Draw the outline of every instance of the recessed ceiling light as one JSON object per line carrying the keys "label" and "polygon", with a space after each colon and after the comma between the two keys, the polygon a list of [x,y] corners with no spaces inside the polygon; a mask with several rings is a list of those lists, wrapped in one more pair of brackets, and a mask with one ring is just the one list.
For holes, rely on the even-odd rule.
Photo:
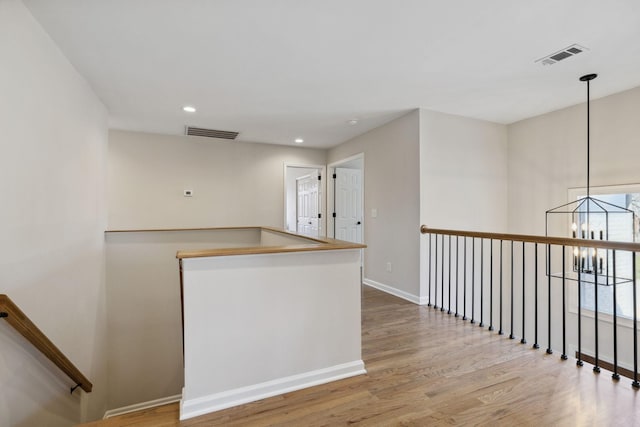
{"label": "recessed ceiling light", "polygon": [[183,111],[190,113],[194,113],[196,112],[196,108],[188,105],[183,107]]}
{"label": "recessed ceiling light", "polygon": [[358,123],[358,119],[354,118],[355,119],[351,119],[347,121],[347,125],[348,124],[351,126],[353,126],[357,124]]}
{"label": "recessed ceiling light", "polygon": [[296,138],[294,142],[297,144],[301,144],[305,141],[301,138]]}

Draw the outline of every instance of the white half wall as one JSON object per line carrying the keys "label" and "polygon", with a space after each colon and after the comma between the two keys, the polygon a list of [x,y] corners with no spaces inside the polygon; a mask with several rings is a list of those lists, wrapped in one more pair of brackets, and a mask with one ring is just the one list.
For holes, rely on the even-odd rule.
{"label": "white half wall", "polygon": [[365,373],[361,352],[361,318],[360,249],[211,257],[183,259],[185,374],[185,382],[180,418],[184,419],[279,394]]}
{"label": "white half wall", "polygon": [[0,141],[0,225],[0,293],[6,293],[52,341],[93,383],[93,393],[87,394],[78,389],[70,396],[71,380],[40,355],[34,347],[11,329],[4,321],[0,321],[0,388],[0,426],[69,426],[82,421],[100,418],[106,409],[106,340],[103,233],[106,223],[106,212],[104,184],[107,136],[107,111],[87,84],[19,0],[2,0],[0,4]]}

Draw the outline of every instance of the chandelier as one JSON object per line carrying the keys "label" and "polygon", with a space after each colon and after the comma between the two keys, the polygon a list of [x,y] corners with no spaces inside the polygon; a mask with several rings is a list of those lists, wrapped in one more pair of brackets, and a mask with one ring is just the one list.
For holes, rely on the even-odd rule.
{"label": "chandelier", "polygon": [[[633,230],[634,226],[634,212],[624,207],[591,196],[590,185],[590,83],[598,74],[587,74],[578,79],[587,83],[587,109],[586,196],[546,211],[545,231],[548,237],[555,230],[570,230],[570,236],[575,239],[610,240],[612,228],[629,227]],[[571,270],[563,275],[566,279],[607,286],[630,281],[631,278],[612,277],[609,273],[609,266],[612,262],[612,255],[610,250],[590,248],[583,248],[578,245],[573,248],[572,255]],[[555,274],[548,272],[551,276],[562,278],[562,273]],[[635,237],[635,232],[630,234]],[[558,217],[562,218],[557,222]]]}

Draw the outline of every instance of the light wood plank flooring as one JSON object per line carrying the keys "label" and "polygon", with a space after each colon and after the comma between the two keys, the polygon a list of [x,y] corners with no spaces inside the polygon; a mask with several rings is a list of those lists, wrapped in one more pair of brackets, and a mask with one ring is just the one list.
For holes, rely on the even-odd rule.
{"label": "light wood plank flooring", "polygon": [[368,374],[299,391],[232,408],[182,422],[178,422],[178,404],[173,404],[88,424],[93,427],[164,426],[338,426],[355,424],[365,426],[429,426],[462,425],[519,426],[625,426],[640,425],[640,394],[633,390],[628,379],[613,383],[607,370],[596,376],[589,365],[577,369],[574,359],[561,361],[558,353],[549,356],[542,350],[532,350],[530,344],[523,344],[432,308],[421,307],[364,286],[363,293],[363,356]]}

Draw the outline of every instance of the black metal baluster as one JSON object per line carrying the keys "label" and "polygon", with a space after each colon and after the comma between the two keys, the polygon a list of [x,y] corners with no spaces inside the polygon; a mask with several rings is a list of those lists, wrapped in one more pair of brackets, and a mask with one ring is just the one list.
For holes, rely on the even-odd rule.
{"label": "black metal baluster", "polygon": [[594,333],[595,349],[594,362],[593,373],[600,373],[599,360],[598,331],[599,327],[598,316],[598,273],[596,268],[593,268],[594,278],[594,291],[595,295],[594,302]]}
{"label": "black metal baluster", "polygon": [[552,354],[553,352],[551,348],[551,245],[547,243],[547,261],[548,283],[548,346],[546,350],[546,354]]}
{"label": "black metal baluster", "polygon": [[638,335],[637,324],[637,302],[636,279],[636,253],[632,251],[632,270],[633,274],[632,278],[632,282],[633,290],[632,288],[633,304],[633,327],[634,333],[633,333],[634,363],[634,378],[631,386],[637,389],[640,388],[640,383],[638,380],[638,350],[637,339]]}
{"label": "black metal baluster", "polygon": [[521,343],[526,345],[525,330],[525,286],[525,243],[523,240],[522,245],[522,334]]}
{"label": "black metal baluster", "polygon": [[449,288],[448,303],[448,307],[447,314],[451,314],[451,305],[452,307],[451,300],[451,235],[449,235],[449,250],[448,275],[448,284]]}
{"label": "black metal baluster", "polygon": [[500,272],[499,276],[500,288],[499,297],[500,295],[499,308],[499,335],[504,335],[503,328],[503,240],[500,240]]}
{"label": "black metal baluster", "polygon": [[616,279],[617,281],[616,262],[616,250],[613,250],[612,254],[613,260],[613,340],[614,362],[614,371],[612,375],[612,379],[617,380],[621,379],[618,373],[618,363],[617,340],[617,308],[616,306],[617,302]]}
{"label": "black metal baluster", "polygon": [[442,254],[441,267],[442,274],[441,272],[441,300],[440,311],[444,311],[444,274],[445,268],[444,270],[445,250],[444,251],[445,243],[445,237],[443,233],[442,238],[442,245],[441,250]]}
{"label": "black metal baluster", "polygon": [[472,267],[471,290],[471,318],[470,323],[473,324],[475,323],[474,312],[475,314],[475,238],[472,238]]}
{"label": "black metal baluster", "polygon": [[578,359],[575,364],[578,366],[583,366],[582,356],[581,339],[581,317],[582,319],[581,310],[581,290],[582,286],[581,277],[582,274],[580,270],[580,264],[578,264],[578,295]]}
{"label": "black metal baluster", "polygon": [[435,238],[435,254],[434,267],[435,271],[434,280],[434,306],[433,304],[434,309],[437,309],[437,289],[438,279],[437,275],[438,271],[438,236],[436,233]]}
{"label": "black metal baluster", "polygon": [[562,351],[561,360],[567,360],[566,349],[566,268],[566,249],[565,245],[562,245],[562,343]]}
{"label": "black metal baluster", "polygon": [[463,271],[463,320],[467,320],[466,313],[466,306],[467,308],[466,299],[467,294],[466,291],[466,282],[467,260],[467,239],[468,238],[464,237],[464,251],[463,264],[464,262]]}
{"label": "black metal baluster", "polygon": [[429,241],[428,252],[429,256],[428,271],[429,276],[428,281],[428,302],[427,307],[431,306],[431,294],[432,264],[431,257],[432,259],[432,246],[431,248],[432,235],[430,232],[428,236]]}
{"label": "black metal baluster", "polygon": [[512,239],[510,247],[510,259],[511,263],[510,276],[510,290],[511,288],[510,297],[510,321],[511,325],[510,329],[511,331],[509,337],[511,339],[515,339],[514,333],[514,307],[515,309],[514,300],[514,254],[513,250],[514,246],[514,242]]}
{"label": "black metal baluster", "polygon": [[483,318],[483,306],[484,308],[483,299],[484,290],[483,281],[483,276],[484,268],[483,259],[484,245],[482,237],[480,240],[480,253],[481,257],[480,264],[480,320],[479,327],[484,327]]}
{"label": "black metal baluster", "polygon": [[533,348],[538,349],[539,348],[538,339],[538,243],[535,243],[534,248],[534,283],[534,291],[535,295],[534,296],[535,300],[534,317],[534,335],[535,333]]}
{"label": "black metal baluster", "polygon": [[459,317],[459,310],[458,312],[459,306],[459,236],[456,236],[456,289],[455,287],[456,293],[456,302],[455,317]]}
{"label": "black metal baluster", "polygon": [[494,330],[493,325],[493,239],[490,239],[490,324],[488,329],[489,331],[493,331]]}

